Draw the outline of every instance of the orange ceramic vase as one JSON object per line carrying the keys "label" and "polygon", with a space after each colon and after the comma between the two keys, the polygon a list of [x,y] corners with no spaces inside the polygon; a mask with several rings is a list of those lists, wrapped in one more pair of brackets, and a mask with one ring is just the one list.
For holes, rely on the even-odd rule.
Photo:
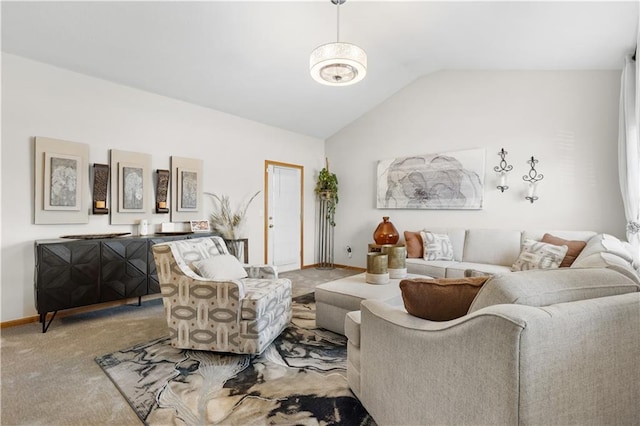
{"label": "orange ceramic vase", "polygon": [[399,235],[397,230],[393,224],[389,221],[389,217],[383,217],[383,221],[379,224],[374,232],[373,237],[376,244],[396,244],[399,239]]}

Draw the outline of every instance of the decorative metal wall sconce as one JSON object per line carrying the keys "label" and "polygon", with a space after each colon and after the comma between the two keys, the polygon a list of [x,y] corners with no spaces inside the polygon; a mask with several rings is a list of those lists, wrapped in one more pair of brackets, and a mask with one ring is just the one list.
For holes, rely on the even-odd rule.
{"label": "decorative metal wall sconce", "polygon": [[513,169],[513,165],[508,165],[505,158],[508,153],[502,147],[501,150],[498,154],[501,158],[499,165],[494,167],[494,171],[500,174],[500,182],[497,187],[502,193],[509,188],[507,185],[507,173]]}
{"label": "decorative metal wall sconce", "polygon": [[539,162],[533,156],[527,162],[531,167],[528,174],[523,176],[523,180],[529,183],[528,193],[525,199],[530,201],[532,203],[540,198],[536,194],[538,182],[544,178],[543,174],[536,172],[535,165]]}
{"label": "decorative metal wall sconce", "polygon": [[106,206],[107,192],[109,173],[109,166],[105,164],[100,164],[94,163],[93,168],[93,194],[92,213],[96,215],[103,214],[108,214],[109,210]]}
{"label": "decorative metal wall sconce", "polygon": [[156,213],[169,213],[168,202],[167,203],[168,195],[168,188],[170,176],[170,171],[168,170],[157,169],[157,181],[156,204]]}

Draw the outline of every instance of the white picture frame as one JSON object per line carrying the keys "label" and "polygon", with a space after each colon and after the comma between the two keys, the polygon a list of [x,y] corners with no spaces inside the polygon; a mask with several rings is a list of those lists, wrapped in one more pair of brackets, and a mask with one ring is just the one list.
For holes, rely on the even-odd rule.
{"label": "white picture frame", "polygon": [[[203,200],[203,160],[183,157],[171,156],[170,199],[170,213],[172,222],[187,222],[201,220],[204,215]],[[189,191],[185,194],[186,183],[184,177],[188,177]],[[183,198],[189,194],[189,203],[183,203]],[[192,179],[195,174],[195,181]]]}
{"label": "white picture frame", "polygon": [[[81,224],[89,222],[90,197],[89,192],[89,145],[87,144],[37,136],[34,140],[34,224]],[[54,176],[58,169],[58,175]]]}
{"label": "white picture frame", "polygon": [[152,213],[153,185],[151,174],[151,154],[110,149],[110,191],[111,195],[110,224],[139,224],[141,220],[149,220]]}

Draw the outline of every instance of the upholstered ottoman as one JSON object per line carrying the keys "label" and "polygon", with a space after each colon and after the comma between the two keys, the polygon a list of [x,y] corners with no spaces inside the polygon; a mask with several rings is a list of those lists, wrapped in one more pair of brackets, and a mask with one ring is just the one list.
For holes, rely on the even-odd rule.
{"label": "upholstered ottoman", "polygon": [[[368,299],[379,300],[393,306],[402,306],[403,302],[399,286],[400,279],[390,279],[388,284],[368,284],[365,280],[365,273],[318,285],[315,290],[316,308],[316,326],[344,335],[345,331],[345,317],[348,312],[360,310],[360,301]],[[429,278],[421,275],[408,274],[405,278]]]}

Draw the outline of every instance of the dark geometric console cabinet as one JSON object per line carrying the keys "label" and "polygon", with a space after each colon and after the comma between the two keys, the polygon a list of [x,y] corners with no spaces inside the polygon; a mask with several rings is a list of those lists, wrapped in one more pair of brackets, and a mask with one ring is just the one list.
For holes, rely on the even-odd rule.
{"label": "dark geometric console cabinet", "polygon": [[[167,236],[154,235],[142,237],[126,237],[84,240],[48,240],[35,242],[35,266],[34,283],[36,308],[39,314],[43,332],[47,330],[57,311],[111,301],[138,297],[139,304],[142,296],[161,292],[151,249],[154,244],[173,240],[199,238],[214,234],[192,234]],[[50,311],[54,313],[47,325],[46,318]]]}

